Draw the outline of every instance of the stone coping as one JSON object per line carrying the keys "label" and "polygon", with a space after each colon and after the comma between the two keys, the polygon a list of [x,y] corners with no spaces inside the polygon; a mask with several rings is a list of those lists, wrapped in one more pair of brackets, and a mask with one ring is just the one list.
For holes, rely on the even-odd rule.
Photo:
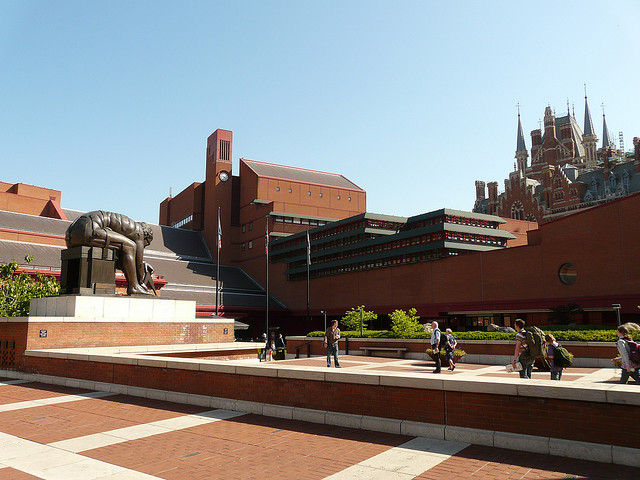
{"label": "stone coping", "polygon": [[0,323],[30,323],[34,324],[43,323],[148,323],[169,324],[173,323],[178,324],[190,323],[191,324],[233,324],[234,318],[219,318],[193,317],[171,318],[165,319],[161,318],[139,317],[132,318],[112,317],[68,317],[58,316],[46,317],[0,317]]}
{"label": "stone coping", "polygon": [[396,434],[415,436],[516,450],[522,452],[532,452],[636,467],[640,467],[640,449],[521,434],[426,423],[310,409],[239,400],[182,393],[164,390],[136,387],[117,384],[11,371],[0,370],[0,376],[95,391],[101,391],[178,403],[201,406],[206,408],[230,410],[266,416]]}
{"label": "stone coping", "polygon": [[640,397],[637,384],[630,385],[595,383],[572,383],[547,380],[511,378],[498,378],[458,375],[441,377],[426,373],[387,372],[343,369],[339,370],[312,366],[287,365],[286,361],[274,362],[258,362],[257,358],[250,360],[216,360],[155,356],[156,352],[203,351],[216,349],[260,349],[260,344],[253,342],[233,342],[227,343],[189,345],[175,345],[79,348],[27,350],[24,355],[28,356],[83,361],[202,371],[215,373],[282,378],[381,386],[392,386],[419,389],[468,392],[540,398],[550,398],[605,403],[640,405]]}

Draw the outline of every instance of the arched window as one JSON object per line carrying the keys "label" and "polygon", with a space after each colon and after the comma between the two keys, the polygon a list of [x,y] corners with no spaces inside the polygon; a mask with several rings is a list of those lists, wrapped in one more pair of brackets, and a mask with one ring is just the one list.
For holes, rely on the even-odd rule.
{"label": "arched window", "polygon": [[524,208],[521,202],[517,201],[515,202],[514,202],[511,208],[511,218],[519,220],[522,220],[524,217]]}
{"label": "arched window", "polygon": [[590,191],[594,199],[598,198],[597,197],[598,187],[598,183],[596,179],[597,178],[592,178],[590,189]]}
{"label": "arched window", "polygon": [[609,186],[611,191],[614,192],[616,189],[617,182],[616,177],[615,175],[611,175],[609,178]]}
{"label": "arched window", "polygon": [[557,177],[554,180],[554,188],[556,188],[557,189],[562,187],[562,182],[560,177],[559,176],[555,176]]}
{"label": "arched window", "polygon": [[627,193],[629,192],[630,180],[630,176],[628,171],[624,170],[622,174],[622,186],[625,192]]}

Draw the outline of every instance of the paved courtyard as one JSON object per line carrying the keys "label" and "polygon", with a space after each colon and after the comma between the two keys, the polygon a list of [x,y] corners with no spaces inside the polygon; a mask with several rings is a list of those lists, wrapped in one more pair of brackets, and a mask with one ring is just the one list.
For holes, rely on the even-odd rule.
{"label": "paved courtyard", "polygon": [[[505,479],[530,478],[555,479],[637,479],[636,468],[438,440],[361,430],[174,403],[138,397],[0,378],[0,479],[92,480],[103,479],[285,479],[423,479],[446,478]],[[432,363],[424,361],[354,357],[342,357],[343,368],[431,371]],[[565,381],[615,381],[614,370],[572,369]],[[442,371],[446,375],[506,375],[502,367],[460,364],[454,372]],[[315,357],[282,362],[316,367],[324,365],[324,358]]]}

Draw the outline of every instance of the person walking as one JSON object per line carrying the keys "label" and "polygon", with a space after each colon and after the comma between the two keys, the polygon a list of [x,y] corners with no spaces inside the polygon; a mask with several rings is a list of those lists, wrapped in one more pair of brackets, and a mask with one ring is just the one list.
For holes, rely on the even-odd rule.
{"label": "person walking", "polygon": [[633,341],[628,329],[622,325],[617,328],[617,332],[618,339],[616,345],[622,362],[621,369],[622,369],[620,383],[623,384],[627,384],[629,377],[633,378],[637,384],[640,384],[640,365],[637,365],[632,362],[629,357],[629,347],[627,343],[629,341]]}
{"label": "person walking", "polygon": [[453,335],[451,330],[452,329],[448,328],[445,330],[446,338],[445,348],[447,360],[449,364],[448,370],[454,371],[456,367],[454,361],[455,348],[457,345],[457,341]]}
{"label": "person walking", "polygon": [[441,332],[438,326],[438,322],[434,321],[431,323],[432,329],[432,334],[430,340],[430,342],[434,356],[435,362],[435,368],[432,373],[441,373],[441,368],[440,347]]}
{"label": "person walking", "polygon": [[341,368],[339,363],[338,354],[338,342],[340,338],[340,331],[338,327],[338,321],[334,319],[331,323],[330,327],[326,330],[323,343],[323,347],[326,347],[327,351],[327,367],[331,368],[331,357],[333,356],[334,360],[334,364],[335,368]]}
{"label": "person walking", "polygon": [[551,380],[561,380],[563,369],[563,367],[556,365],[555,361],[556,353],[556,349],[559,345],[555,338],[552,334],[547,333],[545,336],[545,342],[548,348],[546,357],[547,357],[550,368],[550,376]]}
{"label": "person walking", "polygon": [[525,321],[521,319],[516,319],[514,323],[514,327],[516,331],[516,344],[514,352],[514,358],[511,366],[516,367],[516,362],[520,362],[522,368],[519,372],[520,378],[531,379],[535,357],[531,356],[529,350],[529,346],[527,345],[527,341],[525,329]]}

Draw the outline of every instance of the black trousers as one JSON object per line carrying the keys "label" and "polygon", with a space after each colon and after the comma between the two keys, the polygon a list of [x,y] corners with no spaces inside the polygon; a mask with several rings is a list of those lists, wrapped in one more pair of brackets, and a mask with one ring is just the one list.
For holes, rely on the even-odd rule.
{"label": "black trousers", "polygon": [[439,350],[437,346],[432,346],[432,349],[434,353],[435,361],[436,366],[435,371],[440,371],[441,369],[441,358]]}

